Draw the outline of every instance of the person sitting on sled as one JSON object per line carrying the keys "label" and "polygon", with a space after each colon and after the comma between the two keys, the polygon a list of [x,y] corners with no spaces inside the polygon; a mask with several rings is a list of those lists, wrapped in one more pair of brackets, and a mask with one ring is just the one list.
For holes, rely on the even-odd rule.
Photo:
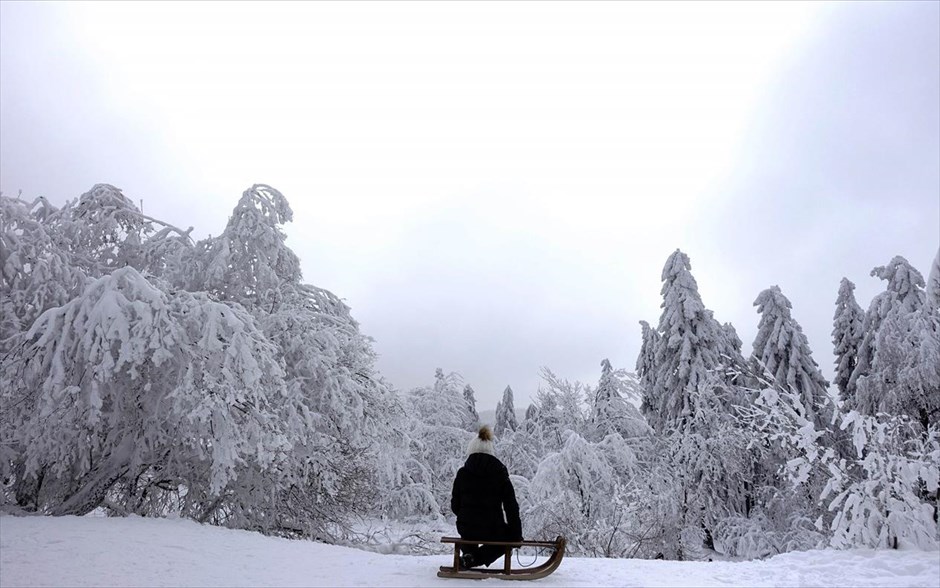
{"label": "person sitting on sled", "polygon": [[[454,483],[451,500],[451,508],[457,517],[457,529],[462,539],[485,541],[522,541],[521,523],[518,505],[507,468],[494,454],[493,434],[489,427],[484,425],[469,444],[467,460],[457,473]],[[461,547],[462,555],[460,559],[461,567],[465,569],[484,565],[488,566],[505,553],[503,546],[478,545]]]}

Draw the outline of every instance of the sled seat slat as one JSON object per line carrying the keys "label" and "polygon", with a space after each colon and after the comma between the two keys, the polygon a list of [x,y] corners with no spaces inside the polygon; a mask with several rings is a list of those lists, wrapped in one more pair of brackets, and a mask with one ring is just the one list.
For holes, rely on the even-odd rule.
{"label": "sled seat slat", "polygon": [[[454,544],[454,567],[441,567],[438,572],[438,577],[449,578],[482,579],[489,577],[493,577],[505,580],[532,580],[542,578],[549,575],[557,569],[564,556],[566,540],[561,535],[554,542],[540,541],[522,541],[518,542],[466,540],[455,537],[442,537],[441,542]],[[495,545],[504,547],[504,565],[502,569],[492,569],[475,568],[468,570],[462,570],[459,566],[460,545]],[[552,554],[546,562],[534,568],[520,569],[511,569],[511,555],[512,549],[527,546],[552,549]]]}
{"label": "sled seat slat", "polygon": [[505,546],[515,548],[525,546],[536,547],[553,548],[557,546],[557,542],[547,541],[537,541],[525,540],[518,542],[494,541],[472,540],[467,540],[457,537],[442,537],[440,542],[447,543],[478,545],[492,545]]}

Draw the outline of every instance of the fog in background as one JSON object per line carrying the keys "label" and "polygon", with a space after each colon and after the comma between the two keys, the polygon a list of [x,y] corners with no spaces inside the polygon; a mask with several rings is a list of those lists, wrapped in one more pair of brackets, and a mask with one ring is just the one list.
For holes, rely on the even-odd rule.
{"label": "fog in background", "polygon": [[513,385],[519,409],[535,394],[540,365],[568,378],[596,383],[602,359],[633,370],[640,343],[638,320],[658,321],[661,266],[676,247],[689,254],[705,305],[737,328],[748,354],[759,320],[752,303],[761,290],[777,283],[790,300],[825,376],[832,377],[831,325],[839,279],[850,277],[863,308],[883,286],[869,271],[901,254],[925,274],[940,243],[940,3],[845,3],[144,3],[0,3],[0,190],[62,204],[100,182],[114,183],[151,215],[203,235],[219,234],[243,190],[260,181],[282,190],[295,211],[287,242],[301,258],[305,280],[343,296],[380,354],[379,368],[400,389],[432,383],[435,368],[459,372],[474,386],[481,410],[492,409],[506,385]]}

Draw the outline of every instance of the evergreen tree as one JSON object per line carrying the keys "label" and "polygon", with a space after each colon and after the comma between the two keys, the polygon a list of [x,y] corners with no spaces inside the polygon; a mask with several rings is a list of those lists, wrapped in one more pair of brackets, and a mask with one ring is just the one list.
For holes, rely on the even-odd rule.
{"label": "evergreen tree", "polygon": [[674,497],[653,510],[665,528],[675,529],[675,535],[667,543],[676,547],[670,550],[680,559],[690,556],[696,542],[713,549],[718,539],[713,532],[725,517],[744,515],[752,498],[748,481],[751,475],[746,448],[749,442],[734,420],[734,407],[743,401],[743,392],[739,383],[744,372],[744,360],[739,356],[740,341],[733,329],[719,324],[701,301],[687,255],[678,250],[668,258],[662,274],[663,311],[655,334],[644,328],[644,349],[638,362],[644,389],[643,411],[662,445],[653,455],[664,453],[653,478],[671,478],[678,481]]}
{"label": "evergreen tree", "polygon": [[513,391],[509,385],[504,391],[502,399],[497,405],[495,416],[495,421],[494,432],[498,438],[507,433],[515,432],[518,428],[517,418],[515,412],[513,398]]}
{"label": "evergreen tree", "polygon": [[697,284],[690,271],[689,257],[677,249],[668,259],[662,273],[663,312],[660,319],[656,337],[648,337],[656,343],[651,362],[643,358],[644,378],[647,382],[643,405],[647,419],[653,428],[660,432],[691,426],[696,408],[694,404],[699,394],[715,395],[727,406],[733,402],[735,393],[729,385],[727,378],[709,378],[710,373],[724,372],[722,352],[732,348],[726,334],[711,312],[704,307],[697,289]]}
{"label": "evergreen tree", "polygon": [[722,337],[720,348],[720,354],[724,369],[725,378],[728,384],[727,390],[728,402],[733,405],[740,405],[748,401],[744,389],[748,383],[748,379],[751,375],[748,364],[741,352],[743,343],[732,323],[728,322],[721,325]]}
{"label": "evergreen tree", "polygon": [[652,403],[652,398],[649,393],[657,374],[655,359],[656,349],[659,343],[659,334],[655,329],[651,328],[648,322],[640,320],[642,342],[636,365],[636,372],[639,378],[642,400],[640,409],[650,425],[658,430],[662,426],[662,422]]}
{"label": "evergreen tree", "polygon": [[608,434],[616,433],[624,437],[631,437],[647,433],[649,429],[642,416],[636,408],[626,400],[625,395],[629,393],[631,387],[626,380],[632,380],[632,387],[636,388],[635,379],[621,370],[617,372],[613,369],[608,359],[604,359],[601,363],[602,373],[593,398],[590,426],[590,437],[598,441],[602,439]]}
{"label": "evergreen tree", "polygon": [[842,278],[836,302],[836,309],[833,319],[833,325],[832,338],[836,360],[835,383],[845,401],[849,392],[849,380],[857,364],[858,349],[862,339],[862,326],[864,314],[861,308],[857,303],[854,294],[855,284],[846,278]]}
{"label": "evergreen tree", "polygon": [[926,303],[910,320],[910,330],[901,336],[899,348],[898,371],[894,387],[878,404],[884,410],[894,409],[895,413],[907,415],[921,425],[921,432],[926,434],[929,425],[940,425],[940,311]]}
{"label": "evergreen tree", "polygon": [[926,304],[932,313],[940,313],[940,248],[933,261],[931,267],[928,277],[926,288]]}
{"label": "evergreen tree", "polygon": [[535,403],[530,403],[526,411],[524,418],[524,422],[527,426],[536,422],[537,422],[539,414],[539,409]]}
{"label": "evergreen tree", "polygon": [[912,353],[918,353],[926,336],[929,340],[928,325],[916,325],[926,301],[925,282],[921,274],[902,257],[897,256],[888,265],[874,268],[871,274],[889,282],[885,291],[875,297],[866,315],[863,327],[865,334],[859,349],[859,360],[848,385],[855,386],[855,407],[864,414],[874,415],[879,412],[894,414],[906,414],[916,418],[921,410],[926,408],[925,398],[917,398],[918,392],[898,386],[904,367]]}
{"label": "evergreen tree", "polygon": [[533,402],[529,404],[529,408],[525,409],[525,417],[522,421],[522,427],[527,433],[532,433],[541,428],[541,416],[539,413],[539,408],[537,403]]}
{"label": "evergreen tree", "polygon": [[773,286],[760,293],[754,303],[761,315],[752,355],[761,370],[770,375],[779,387],[798,393],[808,419],[816,424],[817,428],[824,429],[827,421],[821,414],[821,409],[826,404],[828,383],[820,373],[801,327],[791,315],[791,303],[782,293],[778,286]]}
{"label": "evergreen tree", "polygon": [[468,416],[467,421],[467,426],[468,430],[473,430],[479,426],[480,419],[476,407],[475,393],[471,385],[467,384],[463,391],[463,395],[467,410]]}
{"label": "evergreen tree", "polygon": [[912,328],[906,341],[908,353],[900,375],[900,382],[909,392],[917,411],[914,417],[925,431],[930,424],[940,428],[940,250],[937,251],[927,282],[925,304],[916,317]]}

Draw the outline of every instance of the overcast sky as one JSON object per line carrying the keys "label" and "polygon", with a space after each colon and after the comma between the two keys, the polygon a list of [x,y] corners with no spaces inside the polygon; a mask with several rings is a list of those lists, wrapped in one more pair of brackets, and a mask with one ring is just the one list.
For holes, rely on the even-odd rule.
{"label": "overcast sky", "polygon": [[845,3],[386,3],[1,3],[0,8],[0,190],[64,203],[99,182],[113,183],[152,215],[202,235],[219,234],[244,188],[261,181],[282,190],[296,212],[287,240],[300,257],[306,281],[330,289],[347,301],[365,333],[375,338],[381,372],[400,389],[432,383],[435,368],[459,372],[476,390],[481,410],[492,409],[505,386],[512,385],[519,409],[537,389],[540,365],[566,377],[596,384],[602,359],[633,370],[640,341],[638,320],[658,321],[662,265],[676,247],[688,254],[706,306],[735,325],[749,353],[759,318],[752,304],[761,290],[777,283],[788,297],[827,378],[832,374],[831,322],[839,280],[849,276],[863,308],[883,286],[869,271],[901,254],[925,274],[940,244],[940,6],[937,2]]}

